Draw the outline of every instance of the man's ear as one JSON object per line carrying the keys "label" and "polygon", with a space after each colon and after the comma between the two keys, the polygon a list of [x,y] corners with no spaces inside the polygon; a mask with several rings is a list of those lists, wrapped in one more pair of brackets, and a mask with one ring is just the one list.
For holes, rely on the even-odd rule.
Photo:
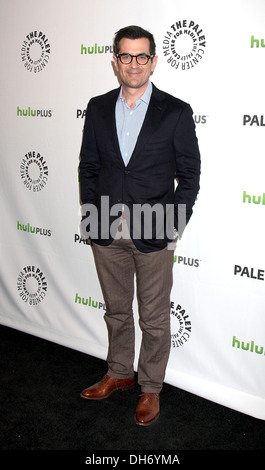
{"label": "man's ear", "polygon": [[118,59],[117,59],[116,55],[113,55],[113,60],[116,71],[120,70],[119,69],[118,63]]}
{"label": "man's ear", "polygon": [[153,73],[157,64],[158,58],[158,56],[155,56],[152,61],[152,66],[151,69]]}

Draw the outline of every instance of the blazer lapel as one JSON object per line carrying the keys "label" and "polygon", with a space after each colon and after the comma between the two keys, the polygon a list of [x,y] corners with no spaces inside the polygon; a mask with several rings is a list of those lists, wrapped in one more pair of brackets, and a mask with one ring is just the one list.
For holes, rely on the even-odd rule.
{"label": "blazer lapel", "polygon": [[130,163],[137,155],[141,150],[143,145],[150,136],[155,133],[156,130],[160,123],[166,106],[164,98],[164,94],[153,85],[153,90],[147,112],[140,132],[133,152],[130,160],[128,164],[129,167]]}
{"label": "blazer lapel", "polygon": [[115,150],[122,164],[125,165],[121,154],[118,137],[117,132],[115,114],[116,103],[120,92],[120,88],[119,88],[112,91],[104,103],[104,111],[103,109],[104,116],[104,120],[106,125],[106,129],[109,133],[109,136]]}

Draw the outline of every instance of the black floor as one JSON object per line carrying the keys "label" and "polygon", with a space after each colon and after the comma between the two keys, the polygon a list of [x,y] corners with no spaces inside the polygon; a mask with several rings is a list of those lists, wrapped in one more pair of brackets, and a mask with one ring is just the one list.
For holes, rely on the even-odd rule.
{"label": "black floor", "polygon": [[[140,391],[138,387],[128,392],[115,392],[107,400],[97,401],[84,400],[79,395],[81,390],[99,380],[106,371],[105,362],[101,360],[76,351],[4,326],[0,326],[1,354],[0,358],[1,374],[1,424],[0,449],[7,451],[84,451],[84,455],[99,455],[102,450],[106,456],[119,451],[132,451],[146,455],[178,454],[184,451],[208,451],[233,451],[265,451],[265,422],[224,407],[169,385],[165,384],[161,396],[161,417],[152,427],[142,428],[134,424],[134,413]],[[251,461],[254,465],[257,452],[251,452]],[[140,464],[149,464],[143,460]]]}

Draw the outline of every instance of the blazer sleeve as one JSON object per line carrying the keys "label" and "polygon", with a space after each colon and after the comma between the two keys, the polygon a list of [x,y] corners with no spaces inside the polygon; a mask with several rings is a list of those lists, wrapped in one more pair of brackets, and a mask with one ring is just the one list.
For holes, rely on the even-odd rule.
{"label": "blazer sleeve", "polygon": [[193,113],[190,105],[186,104],[181,113],[176,126],[174,136],[174,143],[176,163],[176,173],[177,185],[174,197],[174,220],[175,226],[180,236],[181,236],[192,214],[193,209],[192,209],[197,197],[199,191],[200,173],[201,168],[200,155],[195,129],[195,125],[193,117]]}
{"label": "blazer sleeve", "polygon": [[96,204],[98,199],[98,179],[100,168],[100,161],[94,129],[93,116],[93,98],[88,104],[86,112],[85,125],[84,124],[83,136],[80,154],[79,172],[80,186],[80,196],[82,204],[90,203],[91,204]]}

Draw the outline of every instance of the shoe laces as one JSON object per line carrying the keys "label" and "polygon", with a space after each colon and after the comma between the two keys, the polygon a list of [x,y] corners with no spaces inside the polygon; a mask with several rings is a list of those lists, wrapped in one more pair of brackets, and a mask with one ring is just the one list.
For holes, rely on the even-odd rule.
{"label": "shoe laces", "polygon": [[151,404],[153,402],[153,398],[159,399],[159,393],[144,393],[140,394],[140,402],[149,405],[147,404]]}

